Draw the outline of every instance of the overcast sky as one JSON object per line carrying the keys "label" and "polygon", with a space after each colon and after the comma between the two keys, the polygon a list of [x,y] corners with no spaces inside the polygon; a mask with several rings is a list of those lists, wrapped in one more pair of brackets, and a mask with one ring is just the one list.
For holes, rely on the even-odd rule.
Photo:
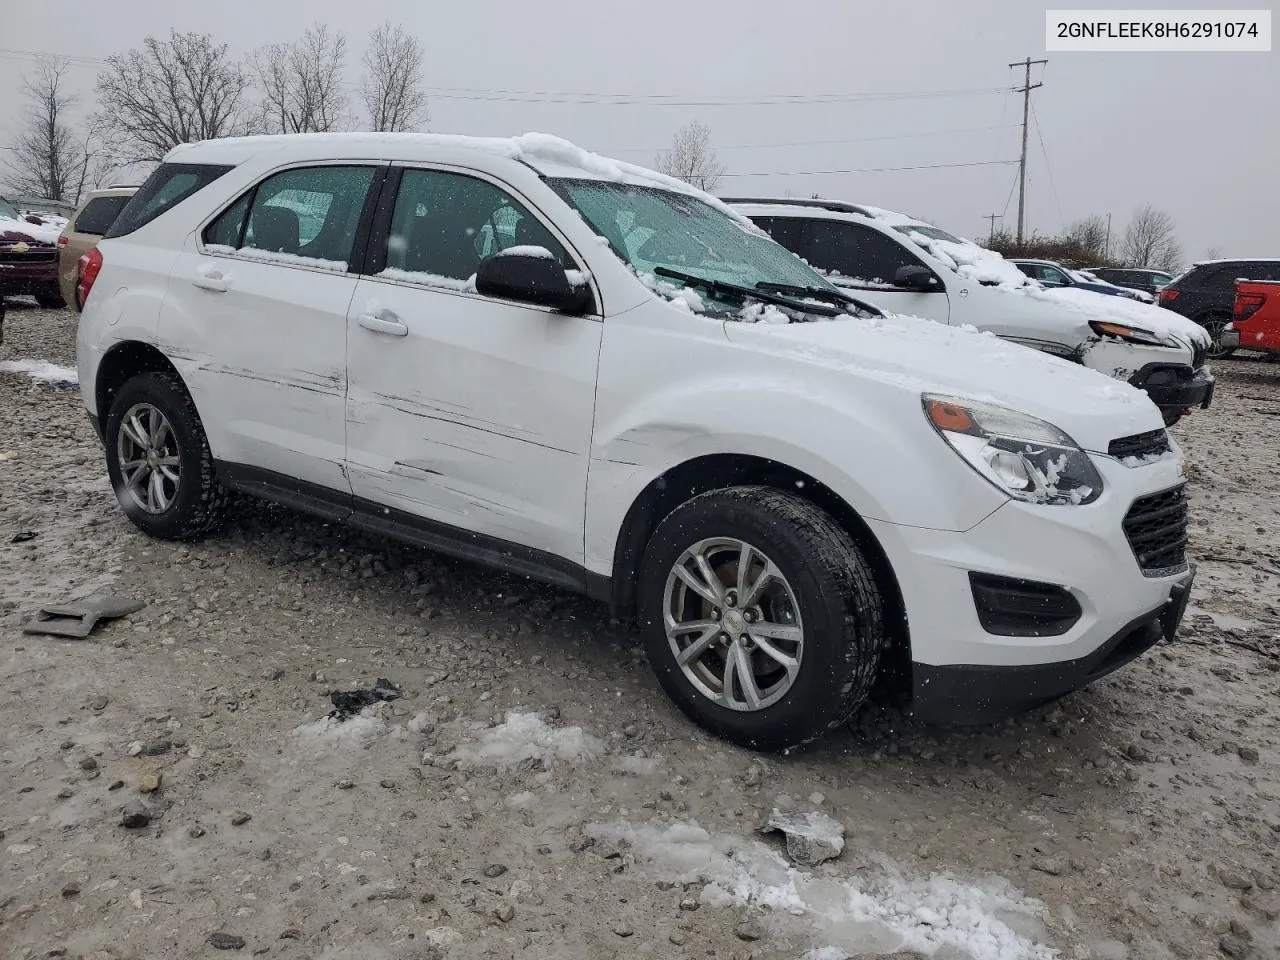
{"label": "overcast sky", "polygon": [[[679,125],[696,118],[709,126],[730,175],[717,191],[723,194],[822,196],[878,205],[921,216],[967,236],[986,236],[988,213],[1002,213],[1009,229],[1016,219],[1015,165],[803,175],[801,171],[835,171],[1013,160],[1018,155],[1022,97],[1009,89],[1022,77],[1007,65],[1024,57],[1045,58],[1045,5],[1012,0],[977,3],[925,0],[877,4],[839,0],[711,0],[663,0],[618,4],[603,0],[488,1],[470,4],[397,0],[223,0],[195,3],[176,0],[2,0],[0,47],[100,59],[172,28],[210,32],[240,55],[263,43],[291,40],[315,20],[347,34],[353,86],[366,34],[382,18],[400,22],[425,46],[432,132],[503,135],[535,130],[556,133],[597,151],[649,165]],[[1028,227],[1048,233],[1090,213],[1112,214],[1114,239],[1137,206],[1149,201],[1175,215],[1187,259],[1202,258],[1211,247],[1231,256],[1280,254],[1280,52],[1229,54],[1053,53],[1032,77],[1045,85],[1034,92],[1029,169]],[[32,59],[0,52],[0,147],[16,133],[21,111],[20,82]],[[688,106],[687,101],[822,96],[829,102]],[[96,64],[74,66],[73,83],[91,101]],[[643,97],[635,104],[583,103],[583,94]],[[1236,8],[1250,4],[1199,0],[1198,8]],[[1095,0],[1094,8],[1129,8]]]}

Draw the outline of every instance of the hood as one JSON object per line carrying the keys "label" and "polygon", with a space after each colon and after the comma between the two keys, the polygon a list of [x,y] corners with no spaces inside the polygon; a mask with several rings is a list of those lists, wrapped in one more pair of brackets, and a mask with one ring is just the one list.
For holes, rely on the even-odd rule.
{"label": "hood", "polygon": [[61,227],[34,224],[24,220],[16,220],[5,217],[0,217],[0,234],[10,233],[19,234],[28,239],[44,243],[55,244],[61,231]]}
{"label": "hood", "polygon": [[778,324],[725,322],[726,337],[736,345],[894,386],[916,397],[927,391],[998,404],[1046,420],[1068,433],[1084,449],[1104,453],[1112,439],[1164,428],[1160,413],[1143,392],[1084,367],[1028,348],[1007,343],[971,327],[954,327],[916,318],[892,315],[872,318],[849,317],[823,322]]}
{"label": "hood", "polygon": [[1119,297],[1099,294],[1089,291],[1070,288],[1031,288],[1019,292],[1040,301],[1059,305],[1077,315],[1085,322],[1092,321],[1111,322],[1141,328],[1163,336],[1172,336],[1189,345],[1196,343],[1208,348],[1212,340],[1202,327],[1179,314],[1159,306]]}

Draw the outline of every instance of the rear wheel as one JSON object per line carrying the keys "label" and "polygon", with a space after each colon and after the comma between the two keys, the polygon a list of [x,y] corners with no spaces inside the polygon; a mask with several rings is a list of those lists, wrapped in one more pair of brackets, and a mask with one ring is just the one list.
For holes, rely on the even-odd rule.
{"label": "rear wheel", "polygon": [[799,497],[766,487],[735,487],[704,494],[680,506],[660,524],[647,545],[640,576],[641,623],[648,657],[664,689],[686,715],[711,732],[751,749],[782,750],[801,746],[846,721],[865,699],[875,678],[886,638],[882,600],[868,563],[849,535],[818,507]]}
{"label": "rear wheel", "polygon": [[1209,314],[1201,320],[1201,324],[1212,340],[1208,353],[1210,359],[1222,359],[1230,356],[1235,352],[1235,348],[1222,347],[1221,339],[1227,325],[1232,318],[1229,314],[1218,312]]}
{"label": "rear wheel", "polygon": [[169,373],[144,373],[128,381],[115,395],[106,421],[104,435],[108,470],[117,498],[129,519],[144,532],[162,539],[179,540],[194,539],[217,526],[223,517],[227,495],[214,476],[212,455],[195,406],[180,379]]}

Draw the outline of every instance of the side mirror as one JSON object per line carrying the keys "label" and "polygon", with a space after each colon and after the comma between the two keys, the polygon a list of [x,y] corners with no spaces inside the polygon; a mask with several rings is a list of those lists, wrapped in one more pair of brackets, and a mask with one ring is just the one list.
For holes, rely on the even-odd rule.
{"label": "side mirror", "polygon": [[936,288],[937,282],[932,272],[925,267],[914,265],[905,265],[897,268],[894,277],[894,285],[901,288],[922,292],[930,291]]}
{"label": "side mirror", "polygon": [[564,269],[545,248],[527,247],[518,252],[511,250],[493,255],[481,262],[477,271],[476,288],[481,295],[551,308],[568,314],[581,314],[586,312],[592,303],[589,288],[584,285],[576,287],[570,284]]}

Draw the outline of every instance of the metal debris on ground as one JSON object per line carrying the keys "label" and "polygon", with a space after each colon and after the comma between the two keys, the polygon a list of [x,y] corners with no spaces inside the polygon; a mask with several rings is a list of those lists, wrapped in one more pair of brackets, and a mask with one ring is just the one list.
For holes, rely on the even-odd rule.
{"label": "metal debris on ground", "polygon": [[386,678],[379,678],[373,688],[348,691],[333,691],[328,695],[335,708],[329,713],[329,718],[339,721],[343,721],[359,712],[363,707],[382,702],[394,700],[402,697],[402,691]]}
{"label": "metal debris on ground", "polygon": [[101,620],[120,618],[133,613],[145,607],[145,602],[106,595],[96,595],[68,603],[42,606],[23,628],[25,634],[42,634],[75,638],[86,638]]}

